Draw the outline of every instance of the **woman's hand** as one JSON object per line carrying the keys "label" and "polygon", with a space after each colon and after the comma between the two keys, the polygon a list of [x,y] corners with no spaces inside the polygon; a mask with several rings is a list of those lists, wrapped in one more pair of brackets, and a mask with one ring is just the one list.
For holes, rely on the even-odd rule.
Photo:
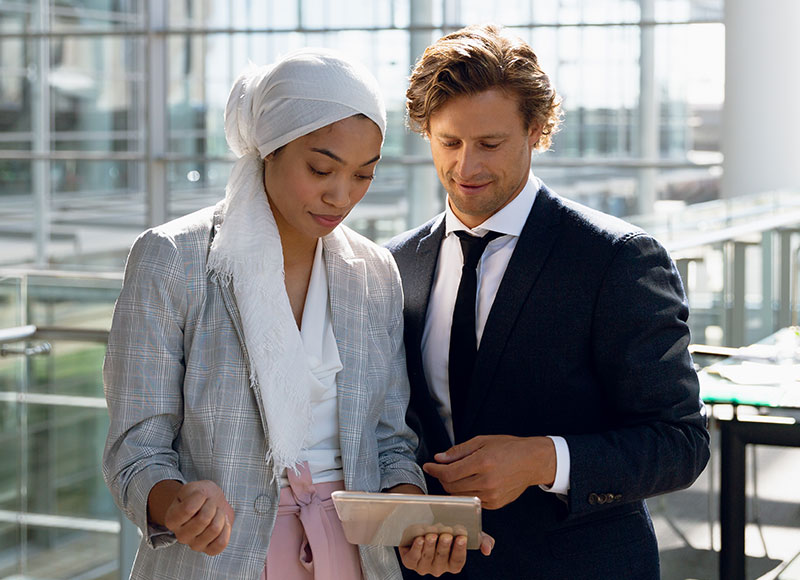
{"label": "woman's hand", "polygon": [[198,481],[185,484],[172,480],[166,480],[156,484],[151,491],[148,500],[148,509],[151,521],[167,528],[175,534],[177,541],[188,546],[193,550],[214,556],[222,552],[228,544],[235,515],[219,486],[211,480]]}

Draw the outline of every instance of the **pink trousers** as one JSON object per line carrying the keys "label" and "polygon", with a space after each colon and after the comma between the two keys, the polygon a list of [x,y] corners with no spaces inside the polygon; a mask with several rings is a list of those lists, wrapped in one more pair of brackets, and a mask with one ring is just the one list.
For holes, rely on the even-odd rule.
{"label": "pink trousers", "polygon": [[363,580],[358,547],[348,543],[330,496],[333,491],[343,489],[343,481],[313,484],[307,462],[298,467],[300,472],[297,476],[291,469],[287,471],[290,486],[281,489],[278,513],[265,564],[260,580]]}

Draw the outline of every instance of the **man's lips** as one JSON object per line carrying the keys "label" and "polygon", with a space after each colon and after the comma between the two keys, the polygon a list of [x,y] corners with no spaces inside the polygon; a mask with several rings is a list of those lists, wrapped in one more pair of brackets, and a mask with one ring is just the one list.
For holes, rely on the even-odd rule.
{"label": "man's lips", "polygon": [[490,182],[471,182],[473,183],[465,182],[461,182],[454,180],[455,185],[461,190],[465,192],[476,192],[481,190],[490,184]]}

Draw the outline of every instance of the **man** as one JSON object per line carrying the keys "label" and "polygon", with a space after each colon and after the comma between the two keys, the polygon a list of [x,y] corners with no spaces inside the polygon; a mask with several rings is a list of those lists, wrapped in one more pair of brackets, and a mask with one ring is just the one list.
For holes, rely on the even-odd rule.
{"label": "man", "polygon": [[[418,458],[428,478],[430,492],[481,497],[484,529],[497,541],[489,558],[470,552],[460,577],[475,579],[659,579],[658,547],[644,498],[690,486],[709,458],[707,425],[688,348],[687,304],[678,272],[665,250],[651,237],[627,223],[557,196],[529,171],[533,150],[546,150],[560,119],[560,100],[530,47],[493,26],[469,27],[442,38],[427,49],[413,70],[407,95],[409,125],[429,140],[434,164],[447,196],[446,211],[422,226],[391,241],[389,246],[400,268],[405,294],[405,339],[412,392],[409,421],[421,437]],[[492,239],[478,258],[467,235]]]}

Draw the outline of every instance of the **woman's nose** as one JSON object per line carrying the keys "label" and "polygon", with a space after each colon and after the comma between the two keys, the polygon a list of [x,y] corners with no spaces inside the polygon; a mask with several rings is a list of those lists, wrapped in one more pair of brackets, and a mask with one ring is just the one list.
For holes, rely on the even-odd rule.
{"label": "woman's nose", "polygon": [[343,208],[348,206],[350,202],[350,191],[349,184],[342,180],[335,180],[333,183],[329,184],[323,196],[323,201],[332,206],[339,208]]}

